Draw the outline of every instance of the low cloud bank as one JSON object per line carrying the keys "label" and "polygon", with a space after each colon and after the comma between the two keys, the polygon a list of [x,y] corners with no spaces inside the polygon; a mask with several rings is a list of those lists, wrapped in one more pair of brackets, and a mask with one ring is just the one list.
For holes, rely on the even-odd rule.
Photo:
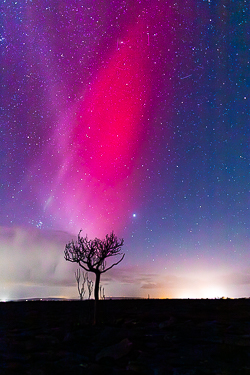
{"label": "low cloud bank", "polygon": [[42,290],[45,294],[50,286],[56,290],[60,287],[74,286],[73,269],[77,268],[64,260],[64,249],[67,242],[72,239],[71,235],[67,233],[58,231],[45,231],[35,228],[9,227],[0,227],[0,252],[1,256],[0,271],[0,276],[1,294],[8,294],[8,290],[14,291],[9,294],[16,294],[12,298],[23,298],[32,291],[33,294]]}
{"label": "low cloud bank", "polygon": [[[17,298],[62,296],[73,298],[78,298],[74,273],[78,265],[65,261],[64,252],[65,244],[73,238],[72,234],[61,231],[46,231],[35,228],[13,227],[0,227],[0,252],[1,256],[0,269],[0,299],[13,299]],[[128,250],[124,261],[118,266],[103,274],[100,282],[105,288],[106,295],[144,297],[149,293],[153,297],[193,298],[235,297],[250,296],[250,269],[240,273],[227,272],[228,274],[214,275],[212,270],[204,276],[194,271],[192,275],[185,274],[185,269],[182,276],[164,273],[144,272],[151,269],[149,264],[146,268],[144,262],[139,266],[132,266]],[[90,278],[94,279],[94,275],[89,273]]]}

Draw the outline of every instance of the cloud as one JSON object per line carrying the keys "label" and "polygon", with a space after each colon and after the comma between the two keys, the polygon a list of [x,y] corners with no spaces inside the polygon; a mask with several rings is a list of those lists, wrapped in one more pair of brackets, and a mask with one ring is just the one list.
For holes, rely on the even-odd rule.
{"label": "cloud", "polygon": [[56,231],[44,231],[36,228],[8,227],[0,227],[0,253],[1,257],[0,270],[0,279],[1,285],[6,284],[33,285],[49,285],[53,286],[57,285],[66,286],[73,284],[72,271],[72,265],[65,261],[64,256],[64,250],[65,244],[73,237],[66,232]]}
{"label": "cloud", "polygon": [[158,275],[156,274],[147,274],[142,272],[143,270],[143,266],[141,269],[137,267],[133,266],[126,266],[128,265],[123,266],[123,268],[120,264],[117,268],[113,268],[106,274],[105,272],[102,276],[103,280],[111,282],[112,281],[117,281],[121,283],[128,284],[135,284],[139,285],[143,283],[153,283],[153,281],[157,279]]}
{"label": "cloud", "polygon": [[149,289],[164,289],[164,284],[161,278],[158,274],[155,273],[147,274],[141,271],[145,268],[141,267],[141,269],[137,266],[125,266],[124,267],[120,266],[116,268],[111,269],[107,274],[104,273],[102,277],[102,284],[109,284],[109,289],[111,284],[116,284],[116,286],[123,290],[122,286],[126,286],[127,290],[128,290],[130,295],[141,296],[142,290]]}
{"label": "cloud", "polygon": [[168,275],[164,277],[164,283],[166,287],[171,288],[182,288],[183,286],[188,287],[194,287],[195,285],[199,285],[200,282],[201,284],[201,280],[194,276],[194,277],[170,275]]}
{"label": "cloud", "polygon": [[225,276],[220,277],[220,280],[225,283],[233,285],[250,285],[250,272],[247,270],[243,271],[245,272],[239,273],[231,273]]}
{"label": "cloud", "polygon": [[148,284],[144,284],[140,287],[143,289],[148,289],[161,288],[162,286],[163,285],[159,285],[155,283],[146,283]]}

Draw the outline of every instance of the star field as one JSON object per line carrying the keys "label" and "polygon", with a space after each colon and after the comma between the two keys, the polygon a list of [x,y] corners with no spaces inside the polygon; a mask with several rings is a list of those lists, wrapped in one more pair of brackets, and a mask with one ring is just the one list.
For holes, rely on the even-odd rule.
{"label": "star field", "polygon": [[[76,296],[73,271],[63,259],[64,245],[82,229],[90,237],[103,237],[112,231],[125,240],[124,250],[126,254],[124,261],[104,276],[105,295],[168,297],[215,297],[225,295],[231,297],[249,296],[250,287],[249,238],[249,188],[250,58],[249,7],[247,1],[207,0],[167,1],[80,1],[23,1],[5,2],[1,5],[0,47],[1,51],[1,133],[0,250],[7,261],[1,265],[6,270],[11,270],[12,278],[2,272],[0,298],[12,298],[31,296]],[[30,265],[25,264],[22,254],[30,261]],[[31,270],[38,266],[38,276]],[[45,253],[47,259],[39,264]]]}

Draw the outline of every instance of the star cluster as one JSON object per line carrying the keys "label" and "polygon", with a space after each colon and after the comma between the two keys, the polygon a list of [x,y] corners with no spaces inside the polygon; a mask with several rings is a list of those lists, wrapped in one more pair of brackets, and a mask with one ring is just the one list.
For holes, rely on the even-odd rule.
{"label": "star cluster", "polygon": [[[156,297],[215,297],[214,293],[238,296],[250,294],[249,243],[249,187],[250,57],[249,8],[246,0],[234,1],[193,0],[185,1],[132,1],[114,0],[109,2],[20,0],[15,2],[4,1],[1,7],[2,24],[0,33],[1,61],[1,196],[0,220],[2,241],[2,253],[7,254],[9,248],[20,261],[20,255],[24,250],[32,260],[30,268],[41,255],[41,242],[46,243],[49,261],[42,273],[53,281],[41,293],[53,294],[72,293],[58,287],[69,285],[63,275],[65,271],[60,259],[63,255],[62,238],[70,240],[81,229],[91,237],[102,237],[114,230],[117,235],[124,238],[126,256],[118,271],[114,269],[106,276],[107,294],[142,295],[149,293]],[[33,285],[32,293],[40,293],[35,286],[43,281],[30,276],[26,280]],[[28,237],[33,244],[33,252],[23,249]],[[14,290],[12,296],[29,294],[23,285],[23,290]]]}

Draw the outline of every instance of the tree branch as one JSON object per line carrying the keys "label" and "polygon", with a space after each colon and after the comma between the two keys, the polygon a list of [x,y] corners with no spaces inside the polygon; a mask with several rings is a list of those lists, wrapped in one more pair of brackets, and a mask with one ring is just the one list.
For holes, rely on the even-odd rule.
{"label": "tree branch", "polygon": [[100,272],[103,273],[109,270],[115,266],[116,265],[120,263],[123,259],[125,255],[126,254],[123,254],[121,259],[117,262],[112,265],[106,269]]}
{"label": "tree branch", "polygon": [[91,269],[86,268],[85,266],[81,264],[81,261],[78,262],[78,263],[80,266],[81,267],[86,271],[89,272],[87,271],[92,272]]}

